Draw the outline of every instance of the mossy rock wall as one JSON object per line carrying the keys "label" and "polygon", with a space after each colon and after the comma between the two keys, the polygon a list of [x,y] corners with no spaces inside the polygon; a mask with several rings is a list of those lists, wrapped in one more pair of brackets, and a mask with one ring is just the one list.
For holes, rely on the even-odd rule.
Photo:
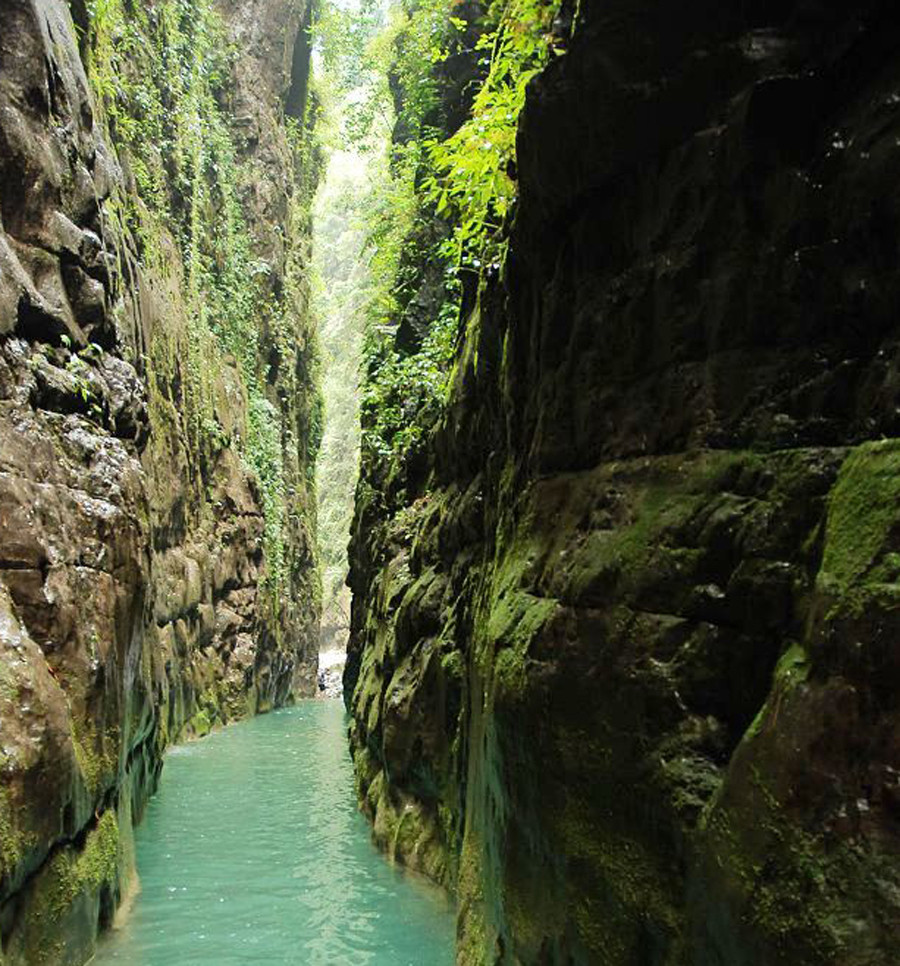
{"label": "mossy rock wall", "polygon": [[311,483],[319,421],[313,328],[307,306],[308,204],[317,170],[312,107],[288,92],[306,87],[307,62],[292,55],[308,14],[306,3],[265,0],[229,5],[200,0],[66,4],[63,0],[1,0],[0,7],[0,720],[0,960],[7,966],[81,963],[91,956],[98,929],[108,925],[133,873],[132,829],[155,786],[167,744],[313,691],[318,597],[313,547],[315,501]]}
{"label": "mossy rock wall", "polygon": [[[872,966],[896,959],[900,917],[898,777],[897,546],[898,233],[896,67],[890,51],[900,29],[890,5],[704,3],[666,13],[658,3],[579,4],[572,41],[530,89],[518,139],[520,198],[503,271],[483,281],[455,366],[450,403],[425,447],[385,470],[364,463],[352,547],[353,623],[347,697],[361,799],[386,849],[455,889],[459,900],[459,963],[631,966]],[[407,814],[416,834],[397,832]]]}

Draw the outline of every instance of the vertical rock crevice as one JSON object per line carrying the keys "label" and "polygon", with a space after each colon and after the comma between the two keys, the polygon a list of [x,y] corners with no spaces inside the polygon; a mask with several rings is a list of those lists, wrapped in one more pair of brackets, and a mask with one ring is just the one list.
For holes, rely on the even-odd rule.
{"label": "vertical rock crevice", "polygon": [[285,115],[302,124],[304,120],[307,106],[312,50],[311,25],[312,21],[312,8],[308,7],[305,13],[294,43],[292,59],[291,80],[285,101]]}

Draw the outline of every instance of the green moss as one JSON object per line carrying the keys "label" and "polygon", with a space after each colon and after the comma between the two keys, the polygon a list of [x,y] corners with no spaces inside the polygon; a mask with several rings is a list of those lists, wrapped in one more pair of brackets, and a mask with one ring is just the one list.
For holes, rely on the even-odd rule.
{"label": "green moss", "polygon": [[863,444],[852,451],[845,461],[829,498],[825,545],[818,588],[837,601],[837,612],[847,611],[858,614],[872,597],[888,598],[894,606],[900,605],[900,559],[892,542],[900,529],[900,440],[888,440]]}
{"label": "green moss", "polygon": [[196,737],[203,737],[209,734],[212,727],[209,715],[205,709],[200,709],[190,720],[186,729]]}
{"label": "green moss", "polygon": [[462,681],[465,673],[465,663],[464,658],[461,652],[457,650],[452,650],[441,657],[441,666],[444,673],[447,677],[456,681]]}
{"label": "green moss", "polygon": [[488,934],[484,908],[483,858],[480,840],[471,829],[465,837],[459,864],[458,891],[460,912],[457,954],[457,966],[484,966],[492,961],[488,947]]}
{"label": "green moss", "polygon": [[577,600],[600,595],[606,597],[615,587],[620,595],[632,596],[649,576],[691,569],[703,554],[699,546],[686,545],[680,534],[700,509],[709,506],[711,495],[728,490],[734,479],[754,458],[746,454],[704,453],[691,460],[660,462],[655,470],[638,464],[618,468],[613,464],[605,474],[615,486],[619,471],[625,476],[632,497],[623,518],[610,525],[591,526],[586,534],[572,549],[567,595]]}
{"label": "green moss", "polygon": [[15,807],[8,789],[0,787],[0,879],[5,874],[10,872],[18,865],[27,846],[26,838],[19,826],[19,812]]}
{"label": "green moss", "polygon": [[395,831],[392,854],[398,860],[424,874],[439,884],[447,884],[447,855],[435,817],[418,804],[407,804],[400,813]]}
{"label": "green moss", "polygon": [[528,685],[527,657],[520,652],[511,649],[507,649],[500,652],[494,662],[494,675],[495,695],[502,704],[521,697],[526,693]]}
{"label": "green moss", "polygon": [[26,901],[22,933],[19,939],[27,953],[29,962],[56,962],[63,949],[77,948],[72,946],[73,942],[87,948],[92,942],[96,925],[95,913],[85,917],[85,909],[75,909],[79,899],[86,898],[95,902],[103,888],[116,888],[119,871],[119,831],[115,813],[109,809],[100,818],[96,826],[88,832],[81,851],[65,845],[55,851],[32,882]]}
{"label": "green moss", "polygon": [[441,824],[438,816],[423,804],[389,787],[383,771],[374,771],[375,766],[365,753],[354,755],[356,771],[357,790],[372,821],[375,842],[393,860],[425,875],[440,885],[449,886],[451,869],[444,840],[441,834]]}
{"label": "green moss", "polygon": [[97,740],[90,731],[84,731],[73,718],[70,734],[73,750],[80,773],[88,791],[92,796],[96,794],[102,783],[104,774],[115,769],[115,764],[106,753],[96,751]]}
{"label": "green moss", "polygon": [[780,658],[776,666],[775,673],[776,680],[793,684],[806,680],[809,670],[809,656],[803,646],[797,642],[792,642],[788,648]]}
{"label": "green moss", "polygon": [[113,882],[117,876],[119,841],[119,830],[115,813],[108,809],[101,817],[96,827],[88,835],[84,848],[75,861],[74,866],[74,878],[79,891],[90,890],[97,890],[105,884]]}
{"label": "green moss", "polygon": [[[755,935],[756,942],[793,952],[798,961],[828,963],[834,962],[844,944],[843,932],[847,924],[847,909],[833,883],[851,880],[853,875],[846,863],[846,849],[838,849],[828,859],[824,856],[818,843],[793,822],[769,790],[736,808],[715,808],[707,827],[716,866],[730,904],[743,910],[743,918]],[[859,924],[851,923],[851,932]]]}
{"label": "green moss", "polygon": [[581,940],[594,955],[611,964],[635,961],[641,924],[648,920],[654,922],[656,929],[666,933],[676,941],[680,926],[680,901],[678,886],[653,844],[642,842],[624,827],[617,827],[615,819],[604,822],[598,815],[592,801],[572,796],[561,814],[551,817],[553,839],[570,864],[568,887],[571,909],[567,912],[574,920]]}
{"label": "green moss", "polygon": [[559,606],[555,599],[541,598],[522,592],[510,592],[495,599],[488,617],[487,638],[490,645],[488,653],[494,653],[493,670],[494,696],[502,703],[514,702],[523,699],[528,689],[528,672],[532,644],[546,627]]}
{"label": "green moss", "polygon": [[486,633],[488,642],[493,645],[514,650],[520,657],[524,655],[533,641],[557,610],[559,605],[557,599],[540,597],[521,591],[510,589],[501,590],[494,599],[488,615]]}
{"label": "green moss", "polygon": [[517,700],[522,698],[527,690],[529,653],[535,640],[539,636],[558,609],[560,603],[554,598],[537,596],[522,589],[530,580],[530,574],[539,555],[531,540],[523,537],[510,544],[503,552],[493,570],[491,581],[491,595],[487,612],[475,623],[481,628],[479,654],[485,675],[492,673],[497,696],[502,700]]}
{"label": "green moss", "polygon": [[764,730],[768,721],[776,717],[785,693],[792,688],[806,681],[810,668],[810,658],[804,647],[799,642],[792,642],[777,663],[773,676],[773,686],[767,699],[746,731],[742,740],[746,742],[751,741]]}
{"label": "green moss", "polygon": [[[805,740],[804,724],[810,713],[805,688],[810,669],[809,655],[801,645],[792,642],[777,664],[769,697],[732,758],[728,779],[711,801],[699,824],[715,893],[722,893],[721,901],[737,912],[757,948],[779,949],[785,961],[828,963],[839,962],[844,947],[860,938],[865,914],[848,896],[863,897],[877,876],[874,870],[881,861],[876,849],[867,854],[857,848],[851,837],[824,839],[820,828],[795,810],[797,757]],[[785,739],[798,746],[785,757]]]}

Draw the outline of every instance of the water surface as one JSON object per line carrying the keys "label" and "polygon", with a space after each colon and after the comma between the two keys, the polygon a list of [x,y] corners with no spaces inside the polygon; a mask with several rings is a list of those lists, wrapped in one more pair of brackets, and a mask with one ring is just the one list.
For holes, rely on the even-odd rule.
{"label": "water surface", "polygon": [[322,699],[254,719],[169,751],[160,787],[135,835],[141,892],[126,923],[102,943],[94,966],[256,966],[286,964],[297,966],[452,966],[455,917],[441,892],[387,863],[371,843],[368,825],[356,808],[342,702]]}

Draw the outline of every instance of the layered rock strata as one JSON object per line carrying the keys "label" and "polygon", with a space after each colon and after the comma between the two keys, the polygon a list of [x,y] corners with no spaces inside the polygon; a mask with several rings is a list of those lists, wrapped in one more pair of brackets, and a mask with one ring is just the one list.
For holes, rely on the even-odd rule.
{"label": "layered rock strata", "polygon": [[352,548],[353,628],[345,683],[361,798],[382,844],[402,860],[458,890],[461,963],[776,966],[873,966],[895,961],[900,931],[900,669],[896,646],[900,472],[898,348],[900,77],[893,52],[900,37],[898,17],[890,3],[702,3],[668,9],[638,0],[578,4],[569,48],[531,87],[519,134],[520,200],[503,271],[483,281],[456,363],[451,402],[422,459],[398,463],[386,475],[364,465]]}
{"label": "layered rock strata", "polygon": [[[90,4],[57,0],[0,0],[0,963],[79,964],[91,955],[98,930],[109,924],[133,873],[132,828],[156,782],[167,743],[310,692],[315,682],[314,500],[308,492],[316,407],[311,372],[311,332],[302,283],[308,225],[292,212],[306,187],[284,121],[288,92],[302,84],[303,96],[291,102],[302,127],[307,63],[293,56],[307,6],[264,0],[212,9],[209,3]],[[147,134],[153,103],[137,98],[158,50],[167,51],[199,24],[219,24],[233,51],[215,89],[227,125],[221,149],[243,174],[235,215],[229,215],[223,177],[205,154],[203,134],[189,169],[172,146],[186,118],[195,77],[180,96],[173,69],[159,92],[159,144]],[[197,279],[202,226],[215,239],[226,217],[243,217],[258,276],[258,336],[241,359],[217,346],[215,320]],[[153,221],[146,152],[157,148],[172,219]],[[281,430],[264,463],[252,453],[254,404]],[[295,499],[289,514],[271,513],[272,481]],[[227,267],[209,254],[207,274],[216,283]]]}

